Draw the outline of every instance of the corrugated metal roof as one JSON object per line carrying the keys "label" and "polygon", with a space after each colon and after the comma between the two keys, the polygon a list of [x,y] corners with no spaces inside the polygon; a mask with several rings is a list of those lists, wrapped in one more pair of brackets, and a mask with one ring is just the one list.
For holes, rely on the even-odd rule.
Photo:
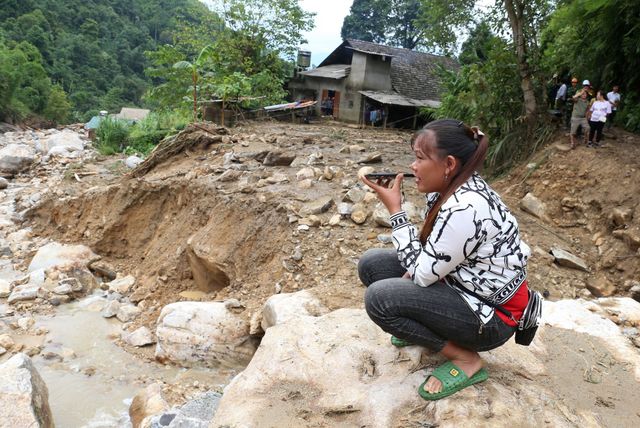
{"label": "corrugated metal roof", "polygon": [[359,91],[359,93],[367,97],[386,105],[394,105],[418,107],[434,107],[436,108],[440,106],[440,101],[432,100],[418,100],[410,98],[394,92]]}
{"label": "corrugated metal roof", "polygon": [[346,77],[350,74],[351,67],[350,65],[342,64],[334,64],[320,67],[310,70],[302,72],[300,74],[311,77],[327,78],[334,79],[341,79]]}

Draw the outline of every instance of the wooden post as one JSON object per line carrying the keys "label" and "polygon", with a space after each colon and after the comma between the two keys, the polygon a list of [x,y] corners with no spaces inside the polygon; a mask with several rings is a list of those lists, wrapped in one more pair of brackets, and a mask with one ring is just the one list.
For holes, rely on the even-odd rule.
{"label": "wooden post", "polygon": [[418,112],[418,108],[417,107],[414,109],[414,113],[412,129],[414,130],[416,129],[417,121]]}

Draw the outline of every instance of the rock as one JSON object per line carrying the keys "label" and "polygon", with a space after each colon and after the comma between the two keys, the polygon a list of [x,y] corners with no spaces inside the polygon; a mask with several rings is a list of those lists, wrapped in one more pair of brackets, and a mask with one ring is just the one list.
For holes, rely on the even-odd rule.
{"label": "rock", "polygon": [[4,355],[7,351],[7,349],[3,348],[5,347],[0,346],[0,356]]}
{"label": "rock", "polygon": [[588,272],[589,269],[585,261],[578,257],[564,250],[557,248],[551,250],[552,257],[553,256],[556,262],[561,266],[582,270]]}
{"label": "rock", "polygon": [[108,302],[102,311],[101,315],[106,318],[110,318],[116,316],[120,308],[121,304],[118,300],[113,300],[109,302]]}
{"label": "rock", "polygon": [[8,298],[8,303],[12,303],[22,301],[32,300],[36,299],[39,295],[41,288],[39,285],[24,284],[14,287],[12,292]]}
{"label": "rock", "polygon": [[148,328],[143,326],[130,333],[123,332],[122,337],[123,340],[130,345],[138,347],[149,345],[155,343],[152,332]]}
{"label": "rock", "polygon": [[169,409],[169,406],[162,394],[162,383],[153,383],[140,392],[135,395],[129,408],[129,414],[133,428],[152,426],[151,424],[144,424],[143,421],[157,414]]}
{"label": "rock", "polygon": [[327,313],[328,309],[314,296],[308,290],[304,290],[294,293],[284,293],[271,296],[266,302],[263,308],[263,313],[261,325],[264,331],[273,326],[279,324],[289,321],[294,318],[305,316],[319,316]]}
{"label": "rock", "polygon": [[377,225],[388,228],[391,228],[390,217],[388,210],[383,206],[382,207],[378,207],[374,210],[372,218]]}
{"label": "rock", "polygon": [[365,166],[360,168],[357,173],[358,178],[361,179],[368,174],[375,172],[375,170],[373,167],[369,166]]}
{"label": "rock", "polygon": [[300,181],[307,179],[311,179],[315,178],[315,172],[314,168],[310,167],[306,167],[301,169],[296,173],[296,178],[299,182]]}
{"label": "rock", "polygon": [[313,227],[317,227],[321,226],[322,222],[320,218],[319,217],[314,215],[310,215],[310,216],[302,218],[298,221],[299,224]]}
{"label": "rock", "polygon": [[335,214],[329,219],[328,224],[331,226],[335,226],[339,224],[341,220],[342,216],[339,214]]}
{"label": "rock", "polygon": [[8,297],[11,293],[11,288],[12,290],[11,283],[3,279],[0,279],[0,298],[4,298]]}
{"label": "rock", "polygon": [[28,272],[32,272],[39,269],[48,269],[53,267],[62,268],[87,268],[88,263],[98,257],[91,249],[83,245],[68,245],[52,242],[45,245],[39,249],[31,261],[28,267]]}
{"label": "rock", "polygon": [[0,337],[0,346],[7,349],[12,349],[15,344],[14,339],[13,341],[12,337],[7,334],[1,334]]}
{"label": "rock", "polygon": [[0,190],[5,189],[8,187],[9,183],[9,181],[3,177],[0,177]]}
{"label": "rock", "polygon": [[376,238],[377,238],[378,241],[383,243],[385,244],[389,244],[393,242],[393,239],[391,234],[378,234]]}
{"label": "rock", "polygon": [[52,290],[53,294],[63,295],[67,295],[73,293],[72,286],[68,283],[62,283],[64,284],[59,285]]}
{"label": "rock", "polygon": [[329,196],[323,196],[310,203],[307,204],[301,208],[300,213],[302,216],[306,216],[310,215],[315,214],[315,215],[323,213],[329,210],[329,208],[334,204],[333,199]]}
{"label": "rock", "polygon": [[301,189],[309,189],[313,187],[313,180],[311,179],[305,179],[298,182],[298,187]]}
{"label": "rock", "polygon": [[629,289],[632,298],[637,301],[640,302],[640,284],[635,284],[637,285],[632,286],[630,290]]}
{"label": "rock", "polygon": [[353,206],[353,210],[350,216],[351,220],[355,223],[360,225],[366,222],[368,215],[369,217],[369,212],[365,207],[360,204]]}
{"label": "rock", "polygon": [[16,174],[21,172],[30,167],[35,160],[35,153],[29,146],[21,144],[10,144],[0,149],[0,173],[9,174]]}
{"label": "rock", "polygon": [[633,216],[633,211],[629,208],[624,208],[626,209],[616,207],[612,209],[610,216],[609,214],[609,219],[611,223],[615,227],[619,227],[627,225],[632,220]]}
{"label": "rock", "polygon": [[[500,348],[482,354],[491,373],[500,373],[504,376],[492,376],[483,384],[465,389],[449,399],[426,404],[415,391],[431,369],[442,363],[442,358],[423,351],[420,347],[394,348],[389,342],[389,337],[372,323],[363,310],[341,309],[320,317],[303,317],[270,328],[266,333],[257,352],[246,369],[232,380],[225,390],[211,427],[267,426],[276,419],[284,426],[365,426],[370,427],[417,426],[427,418],[430,426],[452,427],[463,426],[485,426],[488,420],[543,420],[551,426],[598,426],[598,408],[573,407],[563,399],[562,392],[544,383],[549,376],[556,376],[548,364],[549,348],[559,340],[570,340],[577,335],[594,335],[604,340],[595,342],[607,348],[596,351],[596,356],[611,353],[617,358],[611,364],[627,365],[637,380],[640,373],[640,356],[615,324],[589,309],[587,302],[572,301],[545,302],[545,318],[531,347],[518,346],[512,340]],[[583,360],[571,351],[565,355],[556,355],[559,370]],[[554,332],[555,341],[546,342],[547,330]],[[300,423],[300,409],[305,409],[304,422]],[[562,407],[548,404],[562,401]],[[625,387],[636,384],[631,378]],[[580,377],[575,383],[577,388],[582,381]]]}
{"label": "rock", "polygon": [[35,368],[31,360],[27,355],[21,353],[14,356],[0,366],[0,408],[2,412],[0,424],[7,427],[31,427],[54,428],[54,423],[48,401],[48,391],[44,382]]}
{"label": "rock", "polygon": [[339,215],[344,216],[350,216],[353,211],[353,205],[345,202],[344,202],[337,204],[337,211]]}
{"label": "rock", "polygon": [[268,152],[266,156],[263,161],[264,166],[289,166],[295,160],[296,156],[295,154],[292,154],[280,152]]}
{"label": "rock", "polygon": [[620,239],[633,251],[637,251],[640,247],[640,228],[634,225],[633,227],[625,229],[618,230],[614,230],[612,233],[614,237]]}
{"label": "rock", "polygon": [[133,320],[142,313],[141,309],[133,305],[129,304],[125,304],[120,306],[116,315],[119,320],[124,323],[129,322]]}
{"label": "rock", "polygon": [[113,267],[101,261],[96,260],[89,263],[88,266],[89,270],[93,273],[111,281],[116,279],[117,275]]}
{"label": "rock", "polygon": [[285,174],[280,172],[276,172],[271,176],[266,179],[266,181],[270,184],[278,184],[282,183],[289,182],[289,177]]}
{"label": "rock", "polygon": [[551,222],[551,221],[546,212],[546,205],[531,193],[527,193],[524,197],[520,202],[520,208],[524,211],[546,222]]}
{"label": "rock", "polygon": [[124,162],[126,167],[130,169],[134,169],[144,161],[144,159],[134,155],[127,157]]}
{"label": "rock", "polygon": [[[57,132],[51,135],[47,139],[37,142],[35,145],[36,150],[44,154],[52,155],[56,154],[74,152],[80,152],[84,150],[84,142],[77,133],[69,129],[65,129],[60,132]],[[57,148],[59,150],[52,150],[53,148]]]}
{"label": "rock", "polygon": [[378,152],[373,152],[358,159],[357,163],[361,164],[365,164],[378,163],[382,162],[382,154]]}
{"label": "rock", "polygon": [[243,172],[238,170],[232,169],[228,169],[223,173],[215,179],[215,181],[222,182],[229,182],[238,180],[243,174]]}
{"label": "rock", "polygon": [[159,361],[171,361],[184,366],[202,365],[215,367],[220,365],[231,366],[246,364],[251,358],[256,348],[255,342],[249,338],[249,325],[245,320],[228,309],[223,302],[179,302],[165,306],[162,310],[158,320],[156,333],[157,343],[155,355]]}
{"label": "rock", "polygon": [[184,404],[176,413],[175,417],[168,426],[170,428],[208,428],[217,410],[221,397],[220,393],[209,391]]}
{"label": "rock", "polygon": [[546,262],[544,263],[549,265],[555,262],[555,257],[547,251],[538,246],[534,246],[532,250],[533,254],[535,255],[536,259],[540,259],[545,261]]}
{"label": "rock", "polygon": [[615,285],[603,275],[598,275],[597,277],[588,279],[586,287],[594,296],[599,297],[607,297],[611,296],[615,294],[617,290]]}
{"label": "rock", "polygon": [[127,294],[132,288],[136,281],[135,277],[131,275],[124,276],[126,277],[116,279],[108,283],[109,291],[116,292],[122,294]]}
{"label": "rock", "polygon": [[360,202],[364,199],[366,192],[365,190],[358,186],[354,187],[352,187],[344,196],[342,201],[354,203],[355,204]]}

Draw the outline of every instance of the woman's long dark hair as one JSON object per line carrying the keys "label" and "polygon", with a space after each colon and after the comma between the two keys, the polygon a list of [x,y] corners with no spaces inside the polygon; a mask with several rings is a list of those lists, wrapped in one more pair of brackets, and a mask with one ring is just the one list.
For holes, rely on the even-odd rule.
{"label": "woman's long dark hair", "polygon": [[438,212],[443,204],[462,184],[466,182],[476,170],[480,169],[486,156],[488,145],[488,138],[484,135],[480,135],[477,127],[469,127],[460,121],[452,119],[441,119],[429,123],[414,135],[412,142],[412,149],[416,144],[419,148],[423,143],[425,134],[429,131],[434,133],[437,149],[442,158],[451,155],[458,159],[461,166],[451,178],[445,191],[440,193],[434,205],[430,209],[420,232],[420,241],[424,245],[433,228]]}

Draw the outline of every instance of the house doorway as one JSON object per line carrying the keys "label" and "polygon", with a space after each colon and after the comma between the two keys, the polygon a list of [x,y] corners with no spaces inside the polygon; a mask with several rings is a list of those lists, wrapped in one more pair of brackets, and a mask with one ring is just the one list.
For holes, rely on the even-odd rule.
{"label": "house doorway", "polygon": [[339,91],[323,89],[322,93],[321,106],[321,112],[323,116],[330,116],[334,118],[338,118],[339,116],[340,94]]}

